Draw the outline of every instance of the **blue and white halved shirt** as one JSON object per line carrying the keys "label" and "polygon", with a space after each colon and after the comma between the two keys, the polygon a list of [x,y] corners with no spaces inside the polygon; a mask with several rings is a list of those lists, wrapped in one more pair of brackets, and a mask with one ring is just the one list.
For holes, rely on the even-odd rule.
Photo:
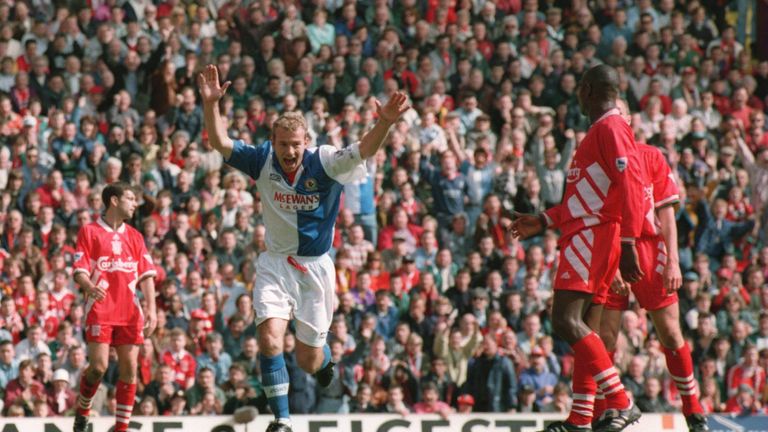
{"label": "blue and white halved shirt", "polygon": [[242,140],[236,140],[230,158],[225,162],[253,178],[261,195],[266,233],[266,244],[269,251],[282,254],[301,256],[320,256],[328,252],[331,248],[343,185],[364,178],[367,174],[366,164],[361,158],[358,143],[339,150],[329,144],[306,149],[300,166],[295,176],[293,184],[289,184],[268,140],[256,147],[246,145]]}

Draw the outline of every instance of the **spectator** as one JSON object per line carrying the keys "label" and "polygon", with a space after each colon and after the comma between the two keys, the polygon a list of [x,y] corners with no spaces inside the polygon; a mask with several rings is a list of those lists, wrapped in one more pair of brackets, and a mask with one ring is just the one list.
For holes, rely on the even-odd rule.
{"label": "spectator", "polygon": [[10,382],[18,377],[19,370],[18,369],[20,361],[15,358],[15,354],[13,342],[9,340],[3,340],[0,344],[0,388],[6,388],[9,382]]}
{"label": "spectator", "polygon": [[655,377],[649,377],[645,381],[643,394],[639,397],[636,402],[641,411],[646,412],[669,412],[671,408],[661,392],[662,388],[659,379]]}
{"label": "spectator", "polygon": [[5,396],[4,400],[5,406],[9,407],[15,404],[20,405],[25,412],[31,412],[33,407],[33,403],[35,399],[43,397],[45,392],[43,384],[33,378],[35,373],[33,360],[29,359],[20,361],[18,369],[19,373],[18,377],[10,381],[5,389]]}
{"label": "spectator", "polygon": [[448,404],[438,399],[439,396],[437,387],[433,382],[428,382],[422,385],[422,402],[419,402],[414,405],[413,409],[415,414],[427,414],[436,413],[445,419],[453,411]]}
{"label": "spectator", "polygon": [[51,381],[52,385],[47,392],[48,404],[51,413],[55,415],[63,415],[68,413],[74,407],[76,400],[76,394],[70,388],[70,380],[68,372],[63,369],[57,369],[54,373]]}
{"label": "spectator", "polygon": [[554,388],[558,381],[557,376],[553,373],[548,371],[546,365],[546,357],[543,349],[537,346],[531,350],[530,359],[531,367],[523,371],[520,375],[520,386],[532,388],[536,396],[535,398],[538,405],[543,406],[551,402],[554,395]]}
{"label": "spectator", "polygon": [[472,395],[476,402],[474,410],[478,412],[509,412],[517,407],[517,380],[512,363],[509,359],[498,354],[498,346],[494,338],[484,338],[482,355],[478,357],[469,365],[466,386],[468,393]]}

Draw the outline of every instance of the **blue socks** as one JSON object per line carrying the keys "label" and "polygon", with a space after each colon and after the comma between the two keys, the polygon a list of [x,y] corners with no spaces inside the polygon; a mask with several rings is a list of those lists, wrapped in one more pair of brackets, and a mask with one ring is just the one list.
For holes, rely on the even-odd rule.
{"label": "blue socks", "polygon": [[329,346],[327,344],[323,346],[323,351],[324,357],[322,365],[320,369],[322,370],[323,369],[330,363],[331,359],[331,352]]}
{"label": "blue socks", "polygon": [[281,353],[273,357],[267,357],[263,355],[259,354],[263,382],[265,391],[268,399],[268,403],[274,414],[276,419],[288,421],[290,416],[288,395],[289,385],[289,377],[283,354]]}

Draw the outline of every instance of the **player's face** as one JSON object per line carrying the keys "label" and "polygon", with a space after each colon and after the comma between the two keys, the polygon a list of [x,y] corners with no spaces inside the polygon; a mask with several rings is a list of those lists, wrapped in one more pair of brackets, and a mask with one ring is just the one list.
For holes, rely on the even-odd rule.
{"label": "player's face", "polygon": [[134,191],[126,190],[119,199],[118,208],[120,215],[123,219],[129,219],[133,217],[135,210],[137,206],[137,200]]}
{"label": "player's face", "polygon": [[308,143],[308,136],[305,129],[299,128],[294,131],[287,130],[279,127],[274,132],[274,138],[273,147],[278,159],[280,165],[283,170],[288,173],[293,172],[298,168],[303,158],[303,155]]}

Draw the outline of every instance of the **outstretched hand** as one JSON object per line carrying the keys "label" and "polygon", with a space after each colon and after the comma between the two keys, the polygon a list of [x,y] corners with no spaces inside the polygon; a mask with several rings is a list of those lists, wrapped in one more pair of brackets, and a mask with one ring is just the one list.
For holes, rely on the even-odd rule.
{"label": "outstretched hand", "polygon": [[408,98],[404,92],[395,92],[383,107],[377,99],[375,102],[379,118],[390,123],[396,122],[403,113],[410,109],[410,105],[408,103]]}
{"label": "outstretched hand", "polygon": [[524,239],[534,236],[542,232],[545,228],[540,217],[533,214],[521,214],[516,212],[514,213],[515,219],[508,227],[514,236]]}
{"label": "outstretched hand", "polygon": [[209,64],[204,69],[198,76],[197,80],[201,96],[204,103],[216,103],[224,96],[231,83],[230,81],[220,84],[218,69],[215,65]]}

